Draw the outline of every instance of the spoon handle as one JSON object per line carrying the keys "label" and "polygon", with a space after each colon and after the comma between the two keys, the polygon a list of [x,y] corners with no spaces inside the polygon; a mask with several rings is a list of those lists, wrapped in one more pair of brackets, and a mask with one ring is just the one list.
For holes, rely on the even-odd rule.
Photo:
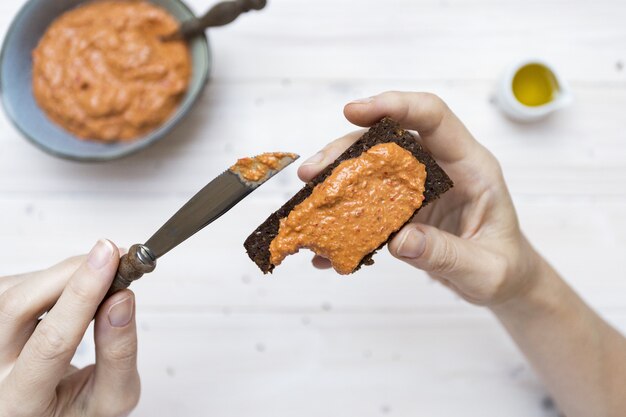
{"label": "spoon handle", "polygon": [[187,39],[202,33],[206,28],[222,26],[232,22],[240,15],[251,10],[262,10],[266,5],[268,0],[231,0],[218,3],[210,9],[207,13],[200,17],[186,21],[182,23],[179,30],[172,36],[167,39],[179,39],[183,38]]}

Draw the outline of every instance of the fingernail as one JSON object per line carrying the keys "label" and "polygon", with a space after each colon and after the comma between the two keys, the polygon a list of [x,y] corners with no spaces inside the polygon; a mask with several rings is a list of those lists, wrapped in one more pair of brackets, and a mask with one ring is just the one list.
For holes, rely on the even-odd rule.
{"label": "fingernail", "polygon": [[362,98],[354,100],[348,103],[349,104],[368,104],[374,101],[374,97],[369,97],[365,98]]}
{"label": "fingernail", "polygon": [[324,159],[325,155],[322,151],[320,151],[305,161],[302,165],[312,165],[321,163]]}
{"label": "fingernail", "polygon": [[424,233],[419,230],[415,229],[409,229],[404,235],[397,250],[397,255],[401,257],[408,258],[417,258],[421,256],[424,252],[426,243],[426,238]]}
{"label": "fingernail", "polygon": [[131,320],[133,315],[134,305],[134,297],[129,296],[124,299],[118,302],[111,306],[108,312],[108,318],[110,323],[112,327],[122,328],[128,325]]}
{"label": "fingernail", "polygon": [[100,269],[104,267],[110,260],[112,256],[113,252],[113,248],[111,243],[108,240],[100,239],[92,249],[89,254],[88,259],[88,263],[92,268],[96,269]]}

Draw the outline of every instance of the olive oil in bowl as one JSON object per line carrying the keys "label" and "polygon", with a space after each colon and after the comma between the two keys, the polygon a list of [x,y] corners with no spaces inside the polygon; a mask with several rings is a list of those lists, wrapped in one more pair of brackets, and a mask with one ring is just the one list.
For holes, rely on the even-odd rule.
{"label": "olive oil in bowl", "polygon": [[496,101],[503,112],[513,119],[525,122],[539,120],[556,110],[566,106],[572,101],[572,97],[568,85],[554,70],[546,61],[536,60],[523,60],[509,67],[502,78],[496,96]]}
{"label": "olive oil in bowl", "polygon": [[513,94],[519,102],[527,106],[540,106],[548,103],[554,100],[559,91],[559,85],[554,75],[549,69],[542,65],[536,63],[532,63],[522,67],[518,70],[513,79],[512,84]]}

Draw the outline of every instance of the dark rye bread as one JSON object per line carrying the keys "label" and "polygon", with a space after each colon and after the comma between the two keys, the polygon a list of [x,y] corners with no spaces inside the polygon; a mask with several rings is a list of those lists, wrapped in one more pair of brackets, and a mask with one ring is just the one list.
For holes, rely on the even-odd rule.
{"label": "dark rye bread", "polygon": [[[448,176],[429,154],[421,147],[412,133],[400,128],[399,124],[392,119],[384,118],[372,127],[356,142],[343,153],[330,165],[308,183],[277,211],[272,214],[246,239],[244,246],[249,256],[264,273],[271,273],[275,266],[270,263],[270,244],[278,233],[281,218],[288,217],[289,212],[311,194],[315,186],[323,182],[342,161],[360,156],[364,152],[376,145],[382,143],[394,142],[414,155],[416,159],[425,165],[427,173],[423,203],[422,207],[433,201],[452,187],[453,183]],[[374,263],[372,256],[394,236],[397,230],[378,248],[365,256],[353,272],[357,270],[363,265],[370,265]]]}

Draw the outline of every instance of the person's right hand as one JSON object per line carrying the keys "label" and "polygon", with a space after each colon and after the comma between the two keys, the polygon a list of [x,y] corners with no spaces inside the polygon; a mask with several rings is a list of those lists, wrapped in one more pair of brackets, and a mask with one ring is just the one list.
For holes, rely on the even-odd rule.
{"label": "person's right hand", "polygon": [[[119,251],[110,241],[100,240],[87,256],[71,258],[49,269],[27,274],[0,278],[0,417],[119,417],[128,415],[139,401],[140,383],[136,365],[137,341],[133,292],[126,290],[117,292],[101,303],[115,275],[119,260]],[[96,352],[96,364],[78,370],[69,363],[95,314],[94,332]],[[43,319],[37,320],[45,312]]]}
{"label": "person's right hand", "polygon": [[[343,110],[348,121],[367,128],[386,116],[399,122],[403,128],[418,131],[420,143],[430,152],[455,183],[454,188],[419,211],[414,221],[403,228],[389,243],[389,250],[396,257],[426,272],[472,303],[483,305],[496,305],[523,293],[532,286],[536,270],[542,261],[521,233],[515,211],[498,162],[490,152],[475,140],[468,130],[439,97],[426,93],[386,92],[371,98],[350,103]],[[360,137],[363,132],[354,132],[329,144],[319,153],[302,164],[297,173],[304,182],[309,181]],[[324,268],[331,267],[326,259],[314,257],[314,265]]]}

